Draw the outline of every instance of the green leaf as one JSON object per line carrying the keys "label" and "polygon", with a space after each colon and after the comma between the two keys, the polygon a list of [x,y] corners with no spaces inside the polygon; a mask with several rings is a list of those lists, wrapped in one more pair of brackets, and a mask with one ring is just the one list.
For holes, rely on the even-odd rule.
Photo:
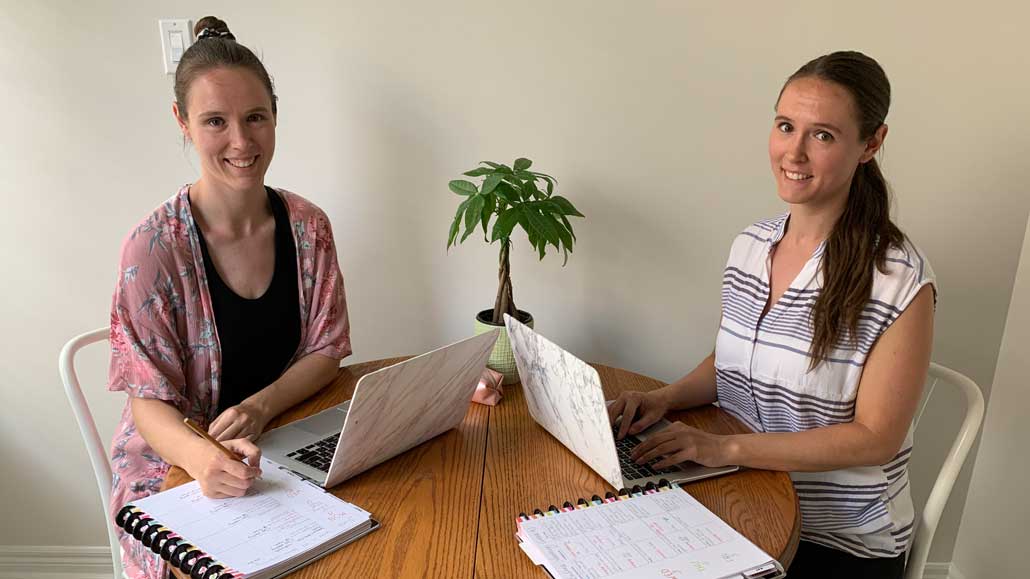
{"label": "green leaf", "polygon": [[514,207],[502,211],[494,223],[491,238],[491,242],[510,237],[512,231],[514,227],[519,221],[520,208]]}
{"label": "green leaf", "polygon": [[505,165],[488,161],[482,161],[479,163],[485,164],[493,168],[495,172],[507,174],[512,174],[512,169]]}
{"label": "green leaf", "polygon": [[469,199],[470,204],[465,214],[465,231],[460,239],[463,243],[474,230],[475,226],[479,220],[485,201],[482,195],[477,195]]}
{"label": "green leaf", "polygon": [[465,199],[458,207],[450,230],[447,247],[449,248],[453,243],[461,223],[462,216],[469,204],[470,199]]}
{"label": "green leaf", "polygon": [[520,199],[524,201],[528,202],[533,200],[533,191],[527,186],[533,182],[525,183],[519,182],[517,186],[520,195]]}
{"label": "green leaf", "polygon": [[528,213],[527,208],[523,205],[516,208],[517,214],[517,221],[518,223],[526,233],[531,245],[535,248],[537,248],[539,236],[536,230],[530,223],[526,214]]}
{"label": "green leaf", "polygon": [[545,215],[534,209],[527,208],[524,212],[529,223],[536,231],[538,236],[551,243],[557,247],[559,237],[554,225],[553,218]]}
{"label": "green leaf", "polygon": [[556,249],[560,249],[561,235],[560,231],[564,227],[553,214],[543,213],[543,216],[555,231],[555,240],[551,243]]}
{"label": "green leaf", "polygon": [[560,207],[562,215],[569,215],[581,217],[586,217],[576,209],[569,200],[561,196],[554,196],[549,198]]}
{"label": "green leaf", "polygon": [[532,161],[526,158],[519,158],[514,162],[513,167],[516,172],[523,171],[527,169],[532,165]]}
{"label": "green leaf", "polygon": [[497,186],[493,192],[499,198],[509,205],[516,203],[519,199],[519,193],[508,183],[503,181],[497,185]]}
{"label": "green leaf", "polygon": [[488,241],[487,236],[489,219],[494,213],[496,206],[496,199],[495,195],[491,194],[486,196],[486,200],[482,211],[481,220],[484,236],[484,240]]}
{"label": "green leaf", "polygon": [[481,194],[485,195],[491,193],[503,179],[503,175],[496,173],[492,173],[487,176],[482,185]]}
{"label": "green leaf", "polygon": [[571,225],[567,218],[563,215],[560,215],[560,218],[574,240],[577,240],[573,230]]}
{"label": "green leaf", "polygon": [[561,211],[560,207],[549,199],[545,197],[545,198],[538,199],[527,203],[526,205],[544,214],[551,214],[560,215]]}
{"label": "green leaf", "polygon": [[549,175],[543,173],[535,172],[528,172],[532,175],[538,180],[544,180],[547,184],[546,188],[548,196],[552,195],[557,180],[553,177]]}
{"label": "green leaf", "polygon": [[561,224],[559,222],[556,227],[558,234],[566,252],[565,260],[567,261],[567,256],[568,252],[572,250],[573,244],[573,239],[570,232]]}
{"label": "green leaf", "polygon": [[492,168],[488,167],[479,167],[472,170],[464,172],[463,175],[471,177],[477,177],[490,174],[494,172]]}
{"label": "green leaf", "polygon": [[477,192],[477,188],[475,184],[465,180],[453,180],[449,182],[449,187],[454,193],[465,196],[475,195]]}
{"label": "green leaf", "polygon": [[540,199],[545,198],[543,194],[538,188],[534,180],[529,180],[524,183],[523,187],[524,191],[528,192],[529,197],[536,199]]}
{"label": "green leaf", "polygon": [[511,191],[511,197],[516,203],[525,200],[527,194],[524,189],[523,183],[513,176],[505,176],[503,184],[508,186]]}
{"label": "green leaf", "polygon": [[455,219],[452,223],[450,228],[447,245],[448,250],[454,242],[454,240],[458,232],[460,225],[459,219]]}
{"label": "green leaf", "polygon": [[541,210],[547,213],[551,213],[557,215],[561,215],[562,213],[561,207],[555,203],[553,203],[549,198],[545,198],[538,202],[541,206]]}

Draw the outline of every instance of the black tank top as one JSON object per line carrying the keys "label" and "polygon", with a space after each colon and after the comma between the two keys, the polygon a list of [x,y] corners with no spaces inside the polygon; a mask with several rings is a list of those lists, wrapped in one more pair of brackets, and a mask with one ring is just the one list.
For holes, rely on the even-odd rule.
{"label": "black tank top", "polygon": [[218,413],[237,404],[270,384],[284,373],[300,343],[300,319],[296,249],[285,204],[277,193],[266,187],[275,222],[275,265],[271,284],[263,295],[255,299],[242,298],[226,285],[215,268],[202,233],[197,229],[214,312],[216,328],[222,356]]}

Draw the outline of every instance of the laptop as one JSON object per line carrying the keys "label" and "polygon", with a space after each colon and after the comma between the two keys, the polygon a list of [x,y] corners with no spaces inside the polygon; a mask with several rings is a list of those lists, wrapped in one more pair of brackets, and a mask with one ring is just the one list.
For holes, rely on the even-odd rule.
{"label": "laptop", "polygon": [[508,315],[504,315],[506,327],[531,417],[616,489],[627,488],[665,479],[672,482],[688,482],[738,471],[740,466],[708,467],[692,462],[681,463],[665,469],[654,468],[657,458],[646,465],[637,465],[630,457],[631,450],[638,444],[671,424],[668,420],[663,419],[642,432],[616,441],[617,427],[610,424],[600,378],[595,369]]}
{"label": "laptop", "polygon": [[264,433],[258,442],[263,456],[322,487],[331,487],[457,426],[463,419],[500,330],[493,330],[367,374],[359,379],[351,399],[319,413]]}

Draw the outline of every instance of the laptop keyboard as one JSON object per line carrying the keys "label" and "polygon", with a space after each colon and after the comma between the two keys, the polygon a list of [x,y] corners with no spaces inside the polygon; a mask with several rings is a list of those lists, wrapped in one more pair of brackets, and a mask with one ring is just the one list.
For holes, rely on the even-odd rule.
{"label": "laptop keyboard", "polygon": [[286,456],[324,472],[328,472],[339,438],[340,433],[335,433],[313,443],[289,453]]}
{"label": "laptop keyboard", "polygon": [[[631,457],[632,449],[643,441],[633,435],[628,435],[619,441],[616,437],[615,444],[623,477],[631,480],[657,476],[677,472],[681,470],[674,466],[664,469],[657,469],[652,466],[661,460],[661,456],[645,464],[637,464]],[[617,437],[619,429],[616,425],[613,429],[613,435]]]}

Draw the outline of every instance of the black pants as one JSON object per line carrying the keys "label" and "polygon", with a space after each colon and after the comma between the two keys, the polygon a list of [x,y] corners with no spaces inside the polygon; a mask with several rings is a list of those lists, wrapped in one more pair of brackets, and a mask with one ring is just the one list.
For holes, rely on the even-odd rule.
{"label": "black pants", "polygon": [[802,540],[799,544],[798,551],[787,572],[787,579],[902,579],[905,566],[905,555],[892,558],[876,558],[870,559],[858,557],[839,550]]}

